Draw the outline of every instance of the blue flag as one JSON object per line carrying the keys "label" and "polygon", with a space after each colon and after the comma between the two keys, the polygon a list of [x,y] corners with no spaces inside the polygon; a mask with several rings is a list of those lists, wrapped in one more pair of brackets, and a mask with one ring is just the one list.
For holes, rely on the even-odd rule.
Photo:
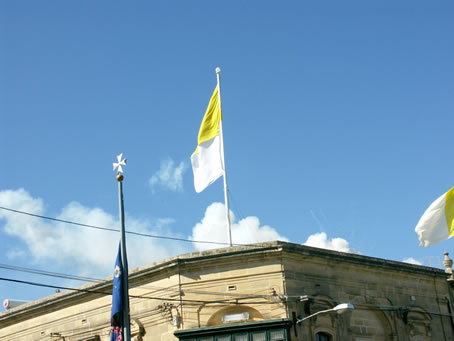
{"label": "blue flag", "polygon": [[119,245],[118,253],[116,259],[113,280],[112,302],[111,319],[111,341],[123,341],[123,312],[124,304],[123,285],[122,281],[123,275],[123,271],[121,259],[121,250]]}

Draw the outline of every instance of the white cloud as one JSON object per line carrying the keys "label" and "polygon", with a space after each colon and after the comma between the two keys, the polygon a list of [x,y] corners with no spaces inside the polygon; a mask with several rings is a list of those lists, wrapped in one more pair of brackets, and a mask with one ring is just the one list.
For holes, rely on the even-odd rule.
{"label": "white cloud", "polygon": [[[228,234],[226,221],[225,208],[224,204],[215,202],[208,206],[201,221],[194,226],[192,233],[191,240],[210,241],[221,243],[228,243]],[[233,244],[246,244],[269,241],[279,240],[284,241],[288,241],[286,237],[281,236],[275,229],[267,225],[261,226],[258,218],[253,216],[247,217],[237,222],[236,223],[234,214],[230,212],[231,227]],[[200,251],[210,249],[226,246],[228,245],[198,243],[194,243],[195,248]]]}
{"label": "white cloud", "polygon": [[349,243],[347,240],[340,238],[334,238],[329,240],[325,232],[320,232],[322,233],[317,233],[309,236],[304,245],[310,246],[337,251],[351,253],[358,253],[358,252],[350,248]]}
{"label": "white cloud", "polygon": [[[52,221],[48,221],[27,215],[0,210],[0,222],[4,232],[21,240],[27,247],[27,252],[31,257],[31,262],[49,265],[48,268],[64,268],[66,273],[97,277],[110,275],[114,264],[120,237],[119,233],[111,232]],[[136,236],[127,234],[128,263],[130,269],[172,256],[189,251],[190,245],[173,241]],[[88,208],[77,202],[73,202],[65,206],[57,218],[89,225],[111,228],[119,228],[119,222],[117,218],[99,208]],[[42,200],[33,197],[23,189],[0,191],[0,206],[45,216],[45,208]],[[161,219],[154,223],[125,216],[126,230],[142,233],[163,235],[162,230],[169,230],[169,225],[174,221],[170,219]],[[11,244],[11,250],[7,250],[7,254],[14,257],[22,254]],[[167,236],[175,236],[167,233]]]}
{"label": "white cloud", "polygon": [[423,265],[423,263],[419,261],[414,258],[410,257],[410,258],[405,259],[401,262],[403,262],[415,265]]}
{"label": "white cloud", "polygon": [[[17,244],[7,246],[5,252],[11,259],[29,257],[31,263],[39,264],[43,267],[57,271],[65,268],[65,273],[96,277],[110,276],[115,260],[120,234],[53,221],[44,220],[39,218],[3,210],[0,210],[0,226],[6,234],[16,238],[26,245],[26,249],[17,248]],[[191,245],[175,241],[142,237],[127,234],[128,263],[130,269],[192,250]],[[225,219],[225,205],[221,203],[212,203],[207,208],[201,221],[194,226],[190,239],[223,243],[229,242]],[[275,240],[288,241],[272,227],[260,224],[258,217],[250,216],[238,221],[230,211],[233,244],[248,244]],[[63,208],[57,218],[89,225],[112,228],[119,228],[119,219],[99,208],[89,208],[77,202],[71,202]],[[39,215],[46,215],[45,205],[42,199],[32,197],[25,189],[0,191],[0,206],[6,207]],[[162,218],[152,222],[139,219],[126,215],[126,229],[135,232],[173,237],[183,237],[168,232],[175,221],[170,218]],[[328,239],[325,233],[319,233],[309,237],[305,245],[356,253],[349,246],[348,242],[341,238]],[[197,251],[227,246],[216,244],[193,243]]]}
{"label": "white cloud", "polygon": [[177,166],[175,168],[173,159],[162,160],[159,170],[150,177],[149,183],[153,190],[158,186],[173,191],[182,191],[183,187],[183,175],[186,169],[186,165],[183,161]]}

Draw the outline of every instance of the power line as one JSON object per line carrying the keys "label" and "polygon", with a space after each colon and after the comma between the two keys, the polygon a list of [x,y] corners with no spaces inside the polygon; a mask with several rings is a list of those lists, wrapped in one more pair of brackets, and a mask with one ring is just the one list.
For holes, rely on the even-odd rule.
{"label": "power line", "polygon": [[0,207],[0,209],[6,210],[12,212],[30,216],[49,220],[65,223],[74,225],[96,229],[113,232],[119,232],[119,230],[118,229],[108,228],[91,225],[74,222],[60,219],[31,213],[29,212],[22,211],[4,207]]}
{"label": "power line", "polygon": [[[56,218],[35,214],[28,212],[13,209],[0,206],[0,209],[16,213],[30,216],[43,219],[70,224],[78,226],[84,227],[106,231],[111,232],[120,232],[120,229],[109,228],[92,225],[75,222]],[[164,239],[178,241],[196,243],[212,244],[221,245],[231,245],[225,242],[205,241],[201,241],[181,238],[173,237],[169,237],[149,234],[130,231],[126,231],[127,234],[135,235],[145,237],[160,239]],[[235,245],[244,245],[242,244],[232,244]]]}
{"label": "power line", "polygon": [[[88,277],[64,274],[53,272],[34,269],[8,265],[4,264],[0,264],[0,268],[17,271],[32,273],[45,276],[76,280],[88,282],[102,282],[105,280]],[[0,209],[16,213],[53,221],[84,227],[107,231],[110,232],[119,232],[118,229],[109,228],[86,224],[60,219],[36,214],[32,213],[0,206]],[[181,238],[160,236],[130,231],[125,232],[129,234],[152,238],[164,239],[196,243],[214,244],[223,245],[229,245],[229,243],[209,241],[200,241]],[[70,290],[96,293],[101,294],[106,294],[110,295],[110,293],[95,292],[84,290],[44,284],[33,282],[16,280],[14,279],[0,278],[0,280],[9,281],[13,282],[58,289]],[[221,303],[225,301],[193,301],[196,302],[204,302],[206,303],[215,302]],[[238,246],[247,246],[250,244],[232,244]],[[235,297],[238,299],[244,299],[249,297]],[[153,298],[156,299],[165,299],[163,298]],[[262,295],[261,298],[265,298]]]}
{"label": "power line", "polygon": [[[100,283],[108,281],[106,280],[97,278],[65,274],[35,269],[16,266],[4,264],[0,264],[0,269],[5,269],[20,272],[31,273],[51,277],[67,279],[76,280],[92,283]],[[223,293],[211,291],[206,291],[186,289],[185,288],[184,292],[194,294],[204,295],[223,296],[229,296],[233,298],[247,298],[250,296],[241,294],[229,293]],[[143,285],[140,289],[148,289],[156,291],[179,291],[176,289],[171,289],[168,287],[161,287],[149,285]],[[267,297],[267,295],[263,295],[263,297]]]}
{"label": "power line", "polygon": [[[4,281],[35,286],[67,290],[86,293],[102,295],[112,295],[112,292],[107,292],[95,290],[76,288],[67,287],[35,282],[8,278],[0,277],[0,281]],[[195,300],[175,298],[167,298],[163,297],[147,296],[132,295],[128,294],[129,298],[148,299],[152,300],[173,301],[187,303],[203,303],[207,304],[214,303],[224,304],[227,303],[231,303],[232,299],[216,300],[209,301],[207,300]],[[265,298],[262,296],[247,296],[249,297],[244,297],[244,299]],[[240,304],[259,304],[263,302],[243,302]],[[237,301],[240,298],[236,298]]]}
{"label": "power line", "polygon": [[95,278],[82,276],[71,275],[54,272],[47,271],[35,269],[16,266],[9,265],[5,264],[0,264],[0,268],[14,271],[30,273],[46,276],[59,278],[77,280],[87,282],[101,282],[104,280]]}

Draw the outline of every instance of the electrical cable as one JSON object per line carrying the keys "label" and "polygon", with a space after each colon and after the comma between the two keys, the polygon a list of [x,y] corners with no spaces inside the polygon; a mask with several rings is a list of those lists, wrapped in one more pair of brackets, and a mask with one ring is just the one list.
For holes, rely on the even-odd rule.
{"label": "electrical cable", "polygon": [[77,280],[87,282],[104,282],[102,281],[104,280],[90,277],[62,274],[60,273],[47,271],[28,268],[4,264],[0,264],[0,268],[14,271],[30,273],[46,276],[66,279]]}
{"label": "electrical cable", "polygon": [[[88,282],[101,282],[105,280],[88,277],[70,275],[47,271],[8,265],[4,264],[0,264],[0,268],[16,271],[32,273],[45,276],[76,280]],[[84,227],[96,229],[111,232],[120,232],[117,229],[109,228],[86,224],[50,217],[0,206],[0,209],[16,213],[53,221]],[[130,231],[126,231],[126,233],[139,236],[180,241],[195,243],[202,243],[224,245],[229,245],[229,243],[209,241],[200,241],[180,238],[172,237],[168,237],[148,234]],[[67,288],[60,286],[54,286],[31,282],[15,280],[11,279],[10,281],[27,284],[48,287],[58,289],[77,290],[79,289]],[[234,295],[230,295],[238,298],[236,299],[243,299],[242,295]],[[238,246],[247,246],[251,244],[232,244]],[[0,279],[1,280],[9,280],[7,279]],[[201,302],[200,300],[195,302]]]}
{"label": "electrical cable", "polygon": [[[60,273],[41,270],[10,265],[4,264],[0,264],[0,269],[10,270],[19,272],[32,273],[37,275],[41,275],[50,277],[77,280],[92,283],[99,283],[106,282],[106,280],[97,278],[72,275],[64,274]],[[231,293],[223,293],[211,291],[206,291],[186,289],[185,288],[184,292],[189,294],[208,295],[217,296],[215,295],[224,296],[229,296],[233,298],[237,298],[241,299],[250,296],[246,295]],[[144,289],[153,290],[157,292],[162,291],[167,291],[178,292],[179,290],[175,288],[174,289],[167,287],[161,287],[150,285],[144,285],[139,288]],[[269,295],[262,295],[265,299]],[[258,298],[258,295],[254,296]]]}
{"label": "electrical cable", "polygon": [[[112,295],[112,293],[108,292],[87,289],[75,288],[54,285],[22,280],[0,277],[0,281],[4,281],[35,286],[51,288],[56,289],[60,289],[73,291],[87,293],[102,295]],[[187,303],[205,303],[203,304],[217,303],[221,304],[230,303],[232,299],[218,300],[209,301],[207,300],[195,300],[175,298],[170,298],[149,296],[129,295],[128,294],[129,298],[148,299],[152,300],[173,301]],[[244,297],[244,299],[264,298],[262,296],[258,297],[254,296]],[[249,302],[243,302],[240,304],[252,304]],[[254,304],[259,304],[263,302],[251,302]],[[236,298],[237,301],[240,298]],[[262,303],[268,303],[267,301]]]}
{"label": "electrical cable", "polygon": [[[70,224],[78,226],[101,230],[111,232],[120,232],[120,229],[109,228],[92,225],[75,222],[56,218],[45,216],[23,211],[13,209],[0,206],[0,210],[1,209],[12,212],[30,216],[43,219]],[[230,245],[229,243],[225,242],[205,241],[201,241],[181,238],[173,237],[169,237],[149,234],[131,231],[125,231],[125,233],[139,236],[152,238],[172,240],[179,241],[195,243],[200,243],[222,245]],[[242,244],[234,244],[237,245],[244,245]]]}

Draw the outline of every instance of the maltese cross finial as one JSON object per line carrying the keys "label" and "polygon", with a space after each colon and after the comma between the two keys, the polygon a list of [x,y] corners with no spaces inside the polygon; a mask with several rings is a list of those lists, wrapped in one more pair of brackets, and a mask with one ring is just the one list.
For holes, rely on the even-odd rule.
{"label": "maltese cross finial", "polygon": [[119,162],[113,163],[113,170],[116,171],[114,170],[118,169],[118,174],[124,173],[123,172],[122,166],[126,166],[126,158],[122,159],[123,154],[122,153],[117,156],[117,161]]}

